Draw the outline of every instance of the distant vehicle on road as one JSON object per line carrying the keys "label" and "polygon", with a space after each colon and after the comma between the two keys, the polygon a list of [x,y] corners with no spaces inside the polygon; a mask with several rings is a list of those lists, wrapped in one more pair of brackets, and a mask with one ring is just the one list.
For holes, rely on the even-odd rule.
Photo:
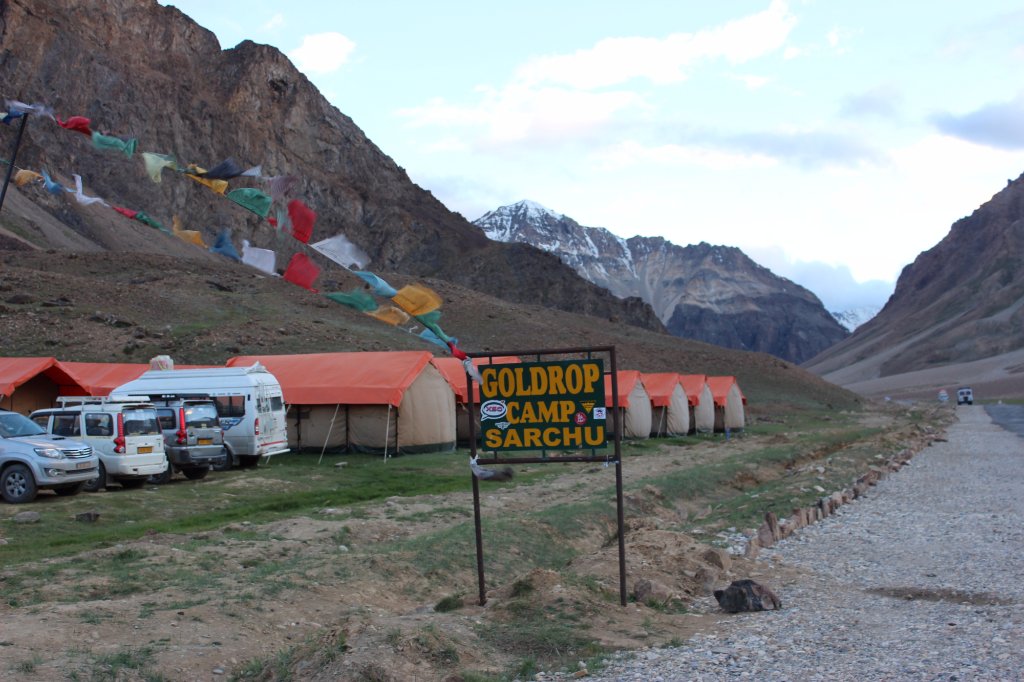
{"label": "distant vehicle on road", "polygon": [[966,387],[958,388],[957,395],[957,404],[960,405],[962,404],[973,405],[973,392],[971,388]]}

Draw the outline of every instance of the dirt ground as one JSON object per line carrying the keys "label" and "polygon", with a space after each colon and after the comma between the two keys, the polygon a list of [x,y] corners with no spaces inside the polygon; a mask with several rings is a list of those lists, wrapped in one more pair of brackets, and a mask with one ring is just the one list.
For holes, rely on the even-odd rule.
{"label": "dirt ground", "polygon": [[[152,534],[139,541],[86,553],[80,559],[131,552],[144,565],[174,564],[182,572],[207,572],[212,579],[185,590],[173,584],[152,586],[144,592],[111,596],[104,583],[111,578],[62,569],[47,576],[46,601],[23,607],[0,603],[0,678],[28,680],[223,680],[254,671],[253,661],[281,661],[281,670],[246,679],[458,681],[457,670],[501,672],[516,661],[481,643],[477,630],[505,618],[514,583],[488,585],[486,606],[478,605],[475,557],[465,556],[464,567],[451,576],[429,575],[401,555],[374,553],[379,544],[433,533],[471,519],[472,495],[466,493],[391,499],[359,510],[323,508],[315,517],[296,517],[259,527],[242,524],[190,536]],[[665,505],[653,488],[626,494],[627,589],[632,593],[640,581],[650,581],[654,600],[685,602],[686,610],[653,608],[650,599],[622,607],[607,595],[618,595],[618,555],[612,529],[596,528],[575,540],[579,555],[563,572],[527,571],[514,582],[530,581],[536,604],[586,614],[591,635],[610,648],[636,648],[684,641],[694,632],[726,627],[739,616],[721,613],[709,590],[748,577],[775,587],[795,578],[776,565],[750,561],[713,546],[714,537],[692,537],[676,530],[685,522],[709,511],[680,501]],[[577,463],[547,482],[521,486],[480,484],[484,520],[520,515],[587,498],[614,483],[614,467]],[[686,464],[716,460],[765,443],[757,437],[710,441],[683,448],[665,445],[657,455],[628,458],[623,465],[624,486]],[[243,582],[236,577],[270,556],[291,567],[273,577],[281,589],[259,591],[259,576]],[[453,595],[463,596],[464,606],[441,614],[433,609],[441,598]],[[146,665],[130,666],[126,651],[151,651]],[[271,478],[239,480],[238,485],[275,485]],[[484,542],[495,552],[501,541],[485,535]],[[2,509],[6,522],[23,507]],[[587,576],[585,581],[564,579],[566,575]],[[510,546],[513,555],[529,550]]]}

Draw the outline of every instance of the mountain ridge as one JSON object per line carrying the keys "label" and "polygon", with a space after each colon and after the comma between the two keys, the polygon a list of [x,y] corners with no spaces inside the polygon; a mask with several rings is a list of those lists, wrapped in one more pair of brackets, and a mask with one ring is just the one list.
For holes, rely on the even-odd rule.
{"label": "mountain ridge", "polygon": [[660,237],[618,237],[605,228],[582,226],[573,219],[528,199],[489,211],[473,222],[492,240],[527,243],[554,254],[584,277],[621,298],[636,297],[650,304],[667,330],[675,335],[742,350],[765,352],[796,362],[806,360],[847,335],[846,331],[828,312],[813,293],[787,279],[776,276],[734,247],[716,246],[703,242],[681,247]]}

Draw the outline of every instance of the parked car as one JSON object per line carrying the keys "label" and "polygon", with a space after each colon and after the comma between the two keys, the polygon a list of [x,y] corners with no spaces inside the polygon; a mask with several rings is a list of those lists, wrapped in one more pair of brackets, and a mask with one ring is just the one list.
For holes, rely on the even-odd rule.
{"label": "parked car", "polygon": [[48,437],[44,429],[22,414],[0,409],[0,493],[7,503],[26,503],[36,498],[39,489],[50,489],[62,496],[76,495],[87,482],[98,476],[99,459],[88,444],[58,436]]}
{"label": "parked car", "polygon": [[150,477],[150,482],[165,483],[171,480],[174,472],[179,471],[192,481],[206,477],[211,468],[225,469],[228,455],[224,445],[223,431],[220,427],[216,403],[207,396],[177,395],[149,396],[156,409],[158,422],[163,433],[165,452],[170,465],[165,472]]}
{"label": "parked car", "polygon": [[973,392],[971,388],[966,387],[958,388],[957,395],[957,405],[965,404],[969,405],[973,405]]}
{"label": "parked car", "polygon": [[280,383],[265,367],[257,363],[250,367],[223,367],[176,370],[148,370],[136,379],[114,389],[112,394],[149,395],[199,393],[207,395],[216,403],[225,444],[229,457],[225,469],[235,465],[256,466],[261,458],[289,452],[286,419],[286,408]]}
{"label": "parked car", "polygon": [[99,477],[83,486],[86,491],[95,492],[114,482],[125,488],[135,488],[143,486],[149,477],[166,471],[168,464],[164,449],[163,435],[160,429],[155,408],[151,403],[134,396],[116,397],[57,397],[59,407],[36,410],[29,416],[48,433],[78,439],[92,446],[99,457]]}

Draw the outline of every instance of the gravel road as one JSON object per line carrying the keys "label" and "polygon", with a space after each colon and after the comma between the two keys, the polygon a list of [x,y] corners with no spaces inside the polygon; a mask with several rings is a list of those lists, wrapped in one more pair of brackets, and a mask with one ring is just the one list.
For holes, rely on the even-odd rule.
{"label": "gravel road", "polygon": [[[758,560],[784,563],[797,577],[775,588],[783,603],[783,610],[732,615],[720,634],[695,636],[682,646],[622,653],[609,659],[607,666],[585,678],[592,681],[653,682],[748,679],[777,681],[952,680],[1024,680],[1024,439],[994,424],[982,405],[956,407],[959,420],[950,427],[946,442],[936,442],[918,454],[907,466],[872,488],[866,496],[840,508],[836,514],[763,551]],[[539,679],[557,679],[563,676],[541,674]]]}

